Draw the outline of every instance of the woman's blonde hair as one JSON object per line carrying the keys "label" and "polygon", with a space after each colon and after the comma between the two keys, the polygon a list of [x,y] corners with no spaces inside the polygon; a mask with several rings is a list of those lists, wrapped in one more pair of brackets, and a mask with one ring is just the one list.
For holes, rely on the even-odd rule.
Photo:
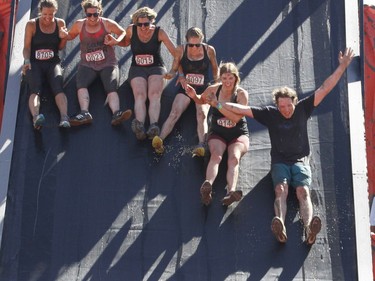
{"label": "woman's blonde hair", "polygon": [[219,73],[220,77],[225,73],[229,73],[233,74],[236,78],[235,88],[240,82],[240,80],[239,71],[236,65],[232,62],[224,62],[226,63],[221,62],[219,68]]}
{"label": "woman's blonde hair", "polygon": [[101,16],[103,11],[101,1],[97,0],[83,0],[81,4],[81,6],[86,14],[87,9],[91,8],[95,8],[97,9],[100,16]]}
{"label": "woman's blonde hair", "polygon": [[154,22],[156,17],[157,17],[157,13],[152,9],[148,7],[142,7],[137,10],[130,16],[132,20],[133,24],[135,24],[137,23],[139,18],[147,18],[152,22]]}

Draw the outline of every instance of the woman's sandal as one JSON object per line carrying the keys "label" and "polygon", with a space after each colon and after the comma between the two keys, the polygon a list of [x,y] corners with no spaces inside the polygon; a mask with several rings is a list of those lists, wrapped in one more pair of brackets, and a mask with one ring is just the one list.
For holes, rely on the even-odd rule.
{"label": "woman's sandal", "polygon": [[210,182],[206,180],[202,185],[200,189],[201,196],[201,200],[203,204],[207,206],[208,205],[211,203],[212,199],[212,186]]}
{"label": "woman's sandal", "polygon": [[238,190],[239,191],[232,191],[228,192],[226,196],[222,199],[222,203],[224,206],[228,206],[232,204],[233,202],[237,202],[241,200],[243,194],[242,191]]}

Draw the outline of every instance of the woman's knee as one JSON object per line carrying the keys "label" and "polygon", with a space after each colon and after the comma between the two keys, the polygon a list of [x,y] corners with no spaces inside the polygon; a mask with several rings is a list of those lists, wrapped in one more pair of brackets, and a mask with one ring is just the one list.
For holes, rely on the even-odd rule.
{"label": "woman's knee", "polygon": [[134,99],[137,102],[141,102],[145,103],[147,99],[147,97],[146,93],[138,91],[133,91]]}
{"label": "woman's knee", "polygon": [[239,165],[240,161],[240,156],[235,154],[231,154],[233,155],[228,155],[228,166],[230,167],[234,167]]}
{"label": "woman's knee", "polygon": [[161,99],[162,89],[154,89],[150,91],[149,90],[148,96],[148,100],[149,98],[150,102],[155,101],[159,101]]}
{"label": "woman's knee", "polygon": [[210,157],[210,161],[217,163],[220,163],[222,160],[222,155],[215,150],[211,150],[210,152],[211,156]]}

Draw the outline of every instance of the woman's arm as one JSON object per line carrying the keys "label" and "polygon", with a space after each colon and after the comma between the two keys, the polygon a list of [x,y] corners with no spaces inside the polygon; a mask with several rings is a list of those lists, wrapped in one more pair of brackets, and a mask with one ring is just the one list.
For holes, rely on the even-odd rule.
{"label": "woman's arm", "polygon": [[61,50],[66,47],[67,39],[65,38],[61,38],[60,36],[60,32],[61,28],[66,28],[66,25],[64,20],[59,18],[56,18],[57,22],[57,24],[59,31],[60,42],[58,48],[60,50]]}
{"label": "woman's arm", "polygon": [[175,54],[176,48],[174,44],[170,39],[169,35],[161,28],[159,29],[159,33],[158,35],[159,41],[163,42],[163,43],[171,54],[173,57]]}
{"label": "woman's arm", "polygon": [[[105,25],[107,32],[111,33],[107,35],[104,42],[107,46],[108,45],[112,46],[117,45],[123,40],[126,35],[126,33],[125,29],[121,27],[118,23],[110,19],[104,18],[103,17],[103,21]],[[112,34],[118,35],[115,37]]]}
{"label": "woman's arm", "polygon": [[[167,79],[171,79],[175,76],[177,71],[179,71],[180,62],[183,54],[183,46],[177,46],[176,48],[174,57],[171,69],[168,73],[164,75],[164,78]],[[179,78],[178,80],[181,78],[179,76]],[[183,72],[178,72],[181,73]],[[176,81],[178,82],[180,81]]]}
{"label": "woman's arm", "polygon": [[[216,108],[226,117],[236,123],[245,115],[230,109],[230,107],[226,106],[227,103],[223,103],[218,101],[216,95],[214,94],[210,94],[207,98],[207,102],[212,106]],[[237,91],[237,103],[229,103],[230,104],[238,105],[243,106],[247,105],[248,101],[248,92],[242,88],[238,88]]]}
{"label": "woman's arm", "polygon": [[212,72],[213,77],[215,82],[218,82],[219,78],[219,70],[216,55],[216,51],[213,46],[207,45],[208,49],[207,48],[207,53],[211,64]]}

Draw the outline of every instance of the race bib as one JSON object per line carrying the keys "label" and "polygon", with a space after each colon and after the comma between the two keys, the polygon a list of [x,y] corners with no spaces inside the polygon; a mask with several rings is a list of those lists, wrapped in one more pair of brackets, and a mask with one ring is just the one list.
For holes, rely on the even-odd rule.
{"label": "race bib", "polygon": [[185,78],[186,78],[187,83],[190,84],[200,86],[204,85],[204,75],[200,74],[194,74],[188,73],[190,74],[187,74]]}
{"label": "race bib", "polygon": [[54,54],[53,50],[47,49],[40,49],[35,51],[35,58],[38,60],[48,60],[54,57]]}
{"label": "race bib", "polygon": [[98,62],[96,61],[101,61],[105,59],[105,56],[103,50],[96,50],[98,51],[91,52],[86,54],[86,59],[88,62],[93,61]]}
{"label": "race bib", "polygon": [[217,124],[222,127],[228,128],[232,128],[236,126],[236,123],[224,117],[222,118],[221,118],[217,120]]}
{"label": "race bib", "polygon": [[136,55],[135,57],[135,61],[137,65],[144,66],[152,65],[154,63],[154,59],[153,55]]}

